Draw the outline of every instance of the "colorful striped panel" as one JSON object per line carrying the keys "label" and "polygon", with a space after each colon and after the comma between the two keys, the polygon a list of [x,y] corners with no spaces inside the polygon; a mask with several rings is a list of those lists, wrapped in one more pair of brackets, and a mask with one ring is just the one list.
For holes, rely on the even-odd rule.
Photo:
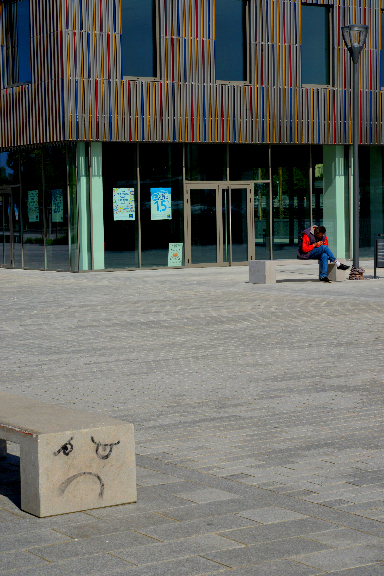
{"label": "colorful striped panel", "polygon": [[382,118],[383,94],[380,90],[380,50],[382,1],[326,2],[331,6],[333,57],[333,87],[301,87],[300,41],[301,3],[290,0],[249,0],[249,34],[250,84],[215,84],[215,0],[158,0],[160,76],[158,80],[134,80],[121,78],[121,25],[120,0],[31,0],[32,60],[32,84],[6,88],[6,61],[3,4],[0,0],[0,144],[1,148],[64,140],[215,142],[347,144],[351,142],[351,62],[341,37],[340,26],[352,22],[369,24],[369,37],[360,59],[361,102],[360,107],[361,143],[382,144],[384,137]]}

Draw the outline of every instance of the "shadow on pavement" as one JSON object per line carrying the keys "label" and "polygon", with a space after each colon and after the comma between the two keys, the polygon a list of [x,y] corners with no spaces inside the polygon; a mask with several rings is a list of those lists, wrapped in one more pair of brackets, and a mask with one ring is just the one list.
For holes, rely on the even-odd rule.
{"label": "shadow on pavement", "polygon": [[12,454],[7,454],[6,458],[0,460],[0,495],[5,497],[16,506],[20,508],[21,504],[20,485],[20,457]]}

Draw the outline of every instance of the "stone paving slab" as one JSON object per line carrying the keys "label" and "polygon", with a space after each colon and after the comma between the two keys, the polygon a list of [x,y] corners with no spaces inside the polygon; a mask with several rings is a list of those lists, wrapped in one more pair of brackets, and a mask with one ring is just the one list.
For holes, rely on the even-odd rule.
{"label": "stone paving slab", "polygon": [[[206,558],[222,564],[231,568],[250,566],[261,563],[267,560],[274,560],[292,557],[305,555],[305,559],[309,559],[313,562],[317,562],[317,557],[321,559],[330,550],[329,546],[314,542],[299,537],[297,538],[290,538],[246,546],[245,548],[237,548],[230,550],[220,551],[202,555]],[[313,563],[304,562],[317,568]]]}
{"label": "stone paving slab", "polygon": [[234,576],[313,576],[321,574],[325,575],[325,572],[299,563],[295,561],[287,559],[288,560],[283,560],[264,562],[255,566],[243,568],[222,572],[223,576],[227,575]]}
{"label": "stone paving slab", "polygon": [[[10,444],[7,460],[0,463],[0,574],[23,576],[114,576],[167,576],[227,574],[231,576],[313,576],[326,573],[342,576],[376,576],[384,574],[384,452],[382,440],[383,408],[384,280],[322,284],[316,282],[317,263],[299,266],[294,262],[278,263],[276,286],[249,285],[247,267],[81,274],[49,273],[0,269],[1,331],[0,390],[119,418],[135,424],[138,471],[138,503],[42,519],[34,518],[20,510],[19,446]],[[372,260],[361,264],[372,275]]]}
{"label": "stone paving slab", "polygon": [[374,545],[362,545],[351,547],[342,548],[335,550],[329,550],[301,555],[295,559],[305,564],[325,571],[340,570],[347,568],[354,568],[365,565],[369,563],[379,562],[384,560],[384,554],[383,547]]}
{"label": "stone paving slab", "polygon": [[166,543],[158,543],[136,548],[130,550],[114,551],[114,555],[136,565],[154,564],[155,563],[172,559],[201,555],[205,553],[245,547],[245,545],[225,537],[219,536],[214,534],[210,535],[205,534],[202,536],[196,536],[188,538],[180,539]]}

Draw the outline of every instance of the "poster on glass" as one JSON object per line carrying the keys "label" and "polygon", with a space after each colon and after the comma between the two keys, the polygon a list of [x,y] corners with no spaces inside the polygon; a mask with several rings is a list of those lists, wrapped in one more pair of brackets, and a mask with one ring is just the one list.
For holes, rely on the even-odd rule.
{"label": "poster on glass", "polygon": [[168,220],[172,219],[171,188],[150,188],[151,196],[151,220]]}
{"label": "poster on glass", "polygon": [[28,191],[28,219],[30,223],[33,222],[38,222],[39,220],[39,215],[38,194],[38,190],[31,190],[33,191]]}
{"label": "poster on glass", "polygon": [[135,220],[135,205],[134,188],[113,188],[113,209],[114,221],[131,220]]}
{"label": "poster on glass", "polygon": [[63,189],[56,189],[52,191],[52,222],[58,223],[63,222],[64,211],[63,196]]}
{"label": "poster on glass", "polygon": [[168,262],[168,266],[171,267],[176,267],[183,266],[183,243],[170,243],[169,245]]}

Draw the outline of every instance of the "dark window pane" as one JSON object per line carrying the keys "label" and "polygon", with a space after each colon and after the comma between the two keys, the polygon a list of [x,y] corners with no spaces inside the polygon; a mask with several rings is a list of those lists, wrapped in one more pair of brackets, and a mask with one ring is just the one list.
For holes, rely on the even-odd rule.
{"label": "dark window pane", "polygon": [[48,270],[69,270],[68,207],[67,180],[67,168],[66,149],[63,144],[62,146],[47,146],[43,151],[44,195],[45,231],[46,255],[46,266]]}
{"label": "dark window pane", "polygon": [[359,168],[360,210],[359,241],[361,258],[372,258],[374,254],[374,242],[376,234],[383,234],[384,228],[384,205],[383,182],[383,168],[382,147],[370,146],[359,146]]}
{"label": "dark window pane", "polygon": [[0,185],[11,184],[19,184],[19,150],[13,150],[9,152],[4,152],[0,153]]}
{"label": "dark window pane", "polygon": [[312,219],[314,225],[324,225],[323,218],[323,192],[324,194],[323,185],[324,172],[323,155],[323,145],[312,145],[311,149],[312,151],[313,186],[312,197]]}
{"label": "dark window pane", "polygon": [[216,79],[220,80],[235,81],[247,81],[246,68],[246,44],[245,21],[246,0],[216,0],[216,8],[215,27],[216,25],[215,41]]}
{"label": "dark window pane", "polygon": [[272,145],[272,185],[273,197],[272,201],[273,219],[273,259],[290,258],[296,258],[298,247],[298,239],[301,232],[310,226],[310,196],[309,173],[310,147],[305,145],[293,146]]}
{"label": "dark window pane", "polygon": [[248,261],[248,237],[247,214],[247,188],[232,188],[231,193],[231,203],[230,207],[231,213],[232,249],[232,262],[243,262]]}
{"label": "dark window pane", "polygon": [[270,208],[269,183],[258,183],[254,185],[254,210],[255,232],[255,260],[270,259]]}
{"label": "dark window pane", "polygon": [[190,144],[186,146],[186,179],[190,181],[222,181],[227,179],[227,167],[226,152],[227,148],[225,144]]}
{"label": "dark window pane", "polygon": [[191,213],[191,259],[192,264],[209,263],[217,263],[217,231],[216,227],[217,223],[216,216],[216,189],[193,189],[190,191]]}
{"label": "dark window pane", "polygon": [[384,88],[384,43],[383,39],[384,33],[384,12],[381,12],[381,40],[380,61],[380,86]]}
{"label": "dark window pane", "polygon": [[29,0],[19,0],[17,3],[8,1],[4,7],[5,11],[4,13],[6,33],[7,75],[7,81],[8,85],[31,82],[30,41],[30,23]]}
{"label": "dark window pane", "polygon": [[[105,251],[105,268],[109,269],[126,268],[135,268],[139,266],[138,245],[138,198],[137,175],[136,144],[126,143],[103,143],[103,177],[104,199],[104,229]],[[117,214],[117,204],[119,199],[124,197],[120,195],[124,193],[127,198],[133,200],[134,205],[129,213],[123,214]]]}
{"label": "dark window pane", "polygon": [[148,77],[153,77],[157,76],[156,38],[156,19],[155,0],[122,0],[121,15],[122,13],[122,58],[123,76]]}
{"label": "dark window pane", "polygon": [[69,217],[70,249],[71,251],[70,256],[71,260],[70,262],[72,271],[79,271],[79,228],[77,188],[77,174],[80,176],[80,171],[77,173],[77,154],[78,144],[68,144],[67,147],[68,173],[68,185],[69,207]]}
{"label": "dark window pane", "polygon": [[28,149],[21,152],[21,174],[22,196],[23,245],[24,267],[26,268],[45,269],[44,244],[44,210],[43,189],[42,166],[42,148],[39,149]]}
{"label": "dark window pane", "polygon": [[311,84],[330,85],[330,56],[329,11],[329,7],[310,5],[302,5],[301,10],[301,32],[302,44],[301,48],[302,78],[302,84]]}
{"label": "dark window pane", "polygon": [[269,149],[268,145],[247,145],[231,144],[229,147],[229,154],[230,180],[234,181],[255,180],[269,180]]}
{"label": "dark window pane", "polygon": [[18,82],[23,83],[31,82],[31,73],[30,50],[30,23],[29,0],[23,0],[18,2],[17,7],[18,40],[19,77]]}
{"label": "dark window pane", "polygon": [[[140,144],[139,150],[140,164],[141,224],[141,267],[170,266],[169,257],[171,244],[178,244],[180,251],[183,247],[184,237],[183,186],[183,156],[181,144],[147,144]],[[155,193],[161,191],[170,196],[171,210],[165,214],[155,213],[154,208],[158,206],[153,199]]]}

